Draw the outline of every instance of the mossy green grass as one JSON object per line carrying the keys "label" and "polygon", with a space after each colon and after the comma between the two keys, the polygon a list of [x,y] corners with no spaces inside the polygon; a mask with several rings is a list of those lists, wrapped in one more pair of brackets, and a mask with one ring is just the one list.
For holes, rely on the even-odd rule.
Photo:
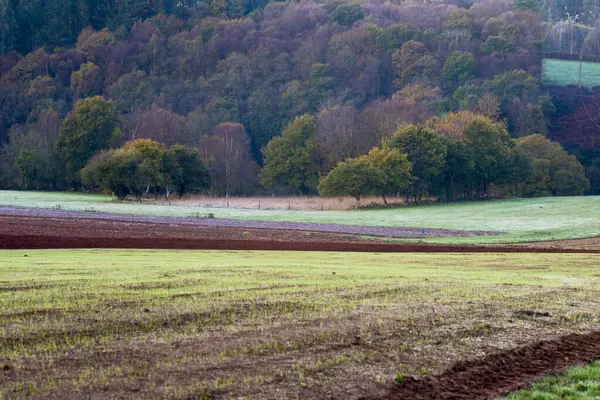
{"label": "mossy green grass", "polygon": [[529,388],[509,395],[503,398],[507,400],[590,400],[600,399],[600,362],[595,362],[588,365],[579,367],[574,367],[566,371],[563,375],[546,378],[534,384]]}

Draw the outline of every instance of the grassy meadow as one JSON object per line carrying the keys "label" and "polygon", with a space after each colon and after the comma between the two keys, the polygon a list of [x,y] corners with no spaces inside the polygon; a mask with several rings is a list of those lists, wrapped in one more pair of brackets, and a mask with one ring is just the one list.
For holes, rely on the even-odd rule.
{"label": "grassy meadow", "polygon": [[385,226],[402,226],[422,228],[439,228],[503,232],[505,234],[467,237],[426,239],[422,241],[444,243],[465,243],[478,244],[511,243],[592,237],[600,235],[600,196],[555,197],[497,200],[414,206],[373,210],[311,211],[266,210],[239,208],[210,208],[187,202],[170,206],[148,203],[118,202],[107,196],[70,193],[0,191],[0,204],[47,208],[58,207],[67,210],[89,210],[119,213],[187,217],[195,213],[214,213],[216,218],[224,218],[273,221],[295,221]]}
{"label": "grassy meadow", "polygon": [[[543,68],[542,79],[544,83],[563,86],[574,85],[579,85],[579,73],[580,65],[579,61],[575,61],[555,59],[545,59],[543,62]],[[600,86],[600,63],[587,62],[583,62],[581,66],[581,71],[582,85],[591,88]]]}
{"label": "grassy meadow", "polygon": [[392,383],[396,374],[415,375],[439,372],[457,360],[474,357],[568,332],[583,332],[600,328],[600,277],[596,255],[516,254],[405,254],[285,252],[103,250],[0,251],[0,398],[49,396],[54,398],[85,397],[194,398],[226,397],[271,398],[324,398],[327,392],[343,398],[355,398]]}

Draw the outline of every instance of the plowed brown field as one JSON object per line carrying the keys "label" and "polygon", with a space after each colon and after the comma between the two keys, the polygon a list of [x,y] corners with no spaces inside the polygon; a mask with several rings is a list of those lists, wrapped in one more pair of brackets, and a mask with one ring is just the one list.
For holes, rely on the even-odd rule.
{"label": "plowed brown field", "polygon": [[[230,227],[213,227],[170,224],[157,224],[99,219],[71,219],[25,216],[0,216],[0,249],[98,248],[206,249],[251,250],[353,251],[362,252],[492,252],[595,253],[600,252],[600,240],[596,238],[512,246],[478,246],[392,243],[375,240],[364,240],[355,235],[278,229],[250,229]],[[392,387],[371,386],[365,399],[486,399],[523,386],[537,378],[562,371],[567,367],[600,358],[600,331],[585,334],[571,335],[531,344],[466,362],[458,362],[440,374],[418,378],[407,377],[403,383]],[[324,392],[314,393],[307,391],[306,396],[326,396]],[[329,393],[328,398],[339,398],[335,394]]]}
{"label": "plowed brown field", "polygon": [[229,227],[214,227],[172,224],[158,224],[99,219],[69,219],[46,217],[0,216],[0,249],[100,248],[202,249],[239,250],[339,251],[344,252],[524,252],[547,253],[593,253],[600,252],[600,241],[596,238],[568,241],[537,243],[528,245],[508,246],[442,245],[436,244],[387,242],[379,240],[366,240],[354,235],[338,233],[274,229],[256,229]]}

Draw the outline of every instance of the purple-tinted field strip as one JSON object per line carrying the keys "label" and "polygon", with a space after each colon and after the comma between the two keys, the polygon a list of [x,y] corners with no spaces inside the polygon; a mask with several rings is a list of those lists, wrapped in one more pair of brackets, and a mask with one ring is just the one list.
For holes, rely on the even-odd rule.
{"label": "purple-tinted field strip", "polygon": [[497,234],[498,232],[451,230],[446,229],[402,227],[367,226],[323,223],[242,220],[209,218],[192,218],[161,216],[151,216],[135,214],[124,214],[101,212],[74,211],[10,206],[0,206],[0,215],[11,216],[53,218],[86,219],[113,220],[142,223],[218,227],[228,227],[254,229],[269,229],[307,231],[337,233],[394,238],[421,238],[484,235]]}

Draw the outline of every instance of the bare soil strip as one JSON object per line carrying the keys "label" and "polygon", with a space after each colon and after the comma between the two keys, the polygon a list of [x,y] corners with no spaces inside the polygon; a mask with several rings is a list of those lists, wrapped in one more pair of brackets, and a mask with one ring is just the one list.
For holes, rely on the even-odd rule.
{"label": "bare soil strip", "polygon": [[144,249],[179,249],[202,250],[245,250],[312,251],[357,252],[430,252],[473,253],[483,253],[487,252],[504,253],[600,253],[600,250],[544,248],[457,245],[413,244],[372,242],[314,241],[280,240],[211,239],[205,239],[165,238],[161,237],[151,238],[77,237],[29,235],[12,235],[0,234],[0,249],[58,249],[99,248]]}
{"label": "bare soil strip", "polygon": [[585,249],[600,249],[600,237],[589,237],[587,238],[578,239],[558,240],[539,242],[528,243],[523,246],[533,248],[556,248]]}
{"label": "bare soil strip", "polygon": [[[587,334],[572,334],[553,340],[543,341],[509,351],[493,354],[481,359],[458,363],[440,375],[422,378],[406,377],[404,382],[393,387],[383,399],[402,399],[425,400],[445,399],[466,400],[489,399],[521,388],[542,377],[563,372],[567,368],[600,359],[600,331]],[[365,397],[365,399],[381,399],[381,397]]]}

